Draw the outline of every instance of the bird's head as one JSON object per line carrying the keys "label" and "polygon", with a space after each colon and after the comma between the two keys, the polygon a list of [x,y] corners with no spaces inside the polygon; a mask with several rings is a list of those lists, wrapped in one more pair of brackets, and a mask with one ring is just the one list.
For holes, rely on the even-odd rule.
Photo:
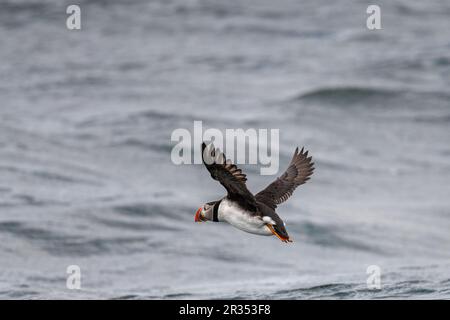
{"label": "bird's head", "polygon": [[214,202],[210,202],[206,203],[197,210],[196,212],[194,221],[197,222],[212,221],[213,219],[213,212],[214,204],[218,201],[212,201]]}

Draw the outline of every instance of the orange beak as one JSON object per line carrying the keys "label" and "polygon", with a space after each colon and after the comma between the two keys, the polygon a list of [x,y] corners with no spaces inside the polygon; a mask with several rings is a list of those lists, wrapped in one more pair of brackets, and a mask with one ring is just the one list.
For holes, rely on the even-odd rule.
{"label": "orange beak", "polygon": [[202,210],[202,207],[200,207],[196,212],[194,220],[195,222],[199,222],[203,221],[200,214]]}

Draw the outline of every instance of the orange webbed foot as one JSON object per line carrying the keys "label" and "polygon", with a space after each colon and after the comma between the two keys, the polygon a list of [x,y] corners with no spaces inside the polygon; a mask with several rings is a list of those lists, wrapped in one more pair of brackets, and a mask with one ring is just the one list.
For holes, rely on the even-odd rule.
{"label": "orange webbed foot", "polygon": [[289,238],[286,238],[279,235],[274,229],[272,225],[268,224],[266,224],[266,225],[273,234],[279,238],[282,242],[286,243],[290,243],[294,242]]}

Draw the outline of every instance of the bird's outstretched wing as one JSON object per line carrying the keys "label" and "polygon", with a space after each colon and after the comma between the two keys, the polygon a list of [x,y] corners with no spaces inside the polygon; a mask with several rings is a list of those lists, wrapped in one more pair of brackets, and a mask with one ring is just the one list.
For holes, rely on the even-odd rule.
{"label": "bird's outstretched wing", "polygon": [[202,156],[203,162],[210,173],[212,178],[220,182],[224,186],[228,193],[227,197],[236,201],[247,210],[256,211],[257,208],[254,196],[246,187],[246,175],[234,164],[230,160],[226,160],[225,155],[218,149],[214,148],[213,144],[206,145],[205,143],[202,143]]}
{"label": "bird's outstretched wing", "polygon": [[263,190],[255,195],[256,200],[265,204],[275,210],[276,206],[287,200],[298,186],[305,183],[309,179],[312,174],[314,169],[312,159],[312,157],[308,157],[308,151],[304,151],[303,147],[299,154],[297,147],[287,170],[278,178]]}

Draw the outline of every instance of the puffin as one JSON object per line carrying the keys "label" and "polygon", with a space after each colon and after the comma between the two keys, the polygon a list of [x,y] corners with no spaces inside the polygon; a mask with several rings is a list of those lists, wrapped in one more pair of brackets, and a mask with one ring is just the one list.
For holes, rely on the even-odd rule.
{"label": "puffin", "polygon": [[202,146],[202,161],[212,178],[220,183],[227,190],[227,195],[219,200],[208,202],[196,210],[194,222],[225,222],[243,231],[257,235],[270,236],[275,236],[283,242],[287,243],[292,241],[286,229],[285,224],[276,212],[277,206],[286,201],[293,193],[296,188],[309,180],[314,170],[314,164],[310,155],[308,158],[308,151],[296,148],[288,167],[283,174],[261,191],[255,195],[250,192],[246,186],[247,176],[217,148],[211,143],[207,145],[203,141]]}

